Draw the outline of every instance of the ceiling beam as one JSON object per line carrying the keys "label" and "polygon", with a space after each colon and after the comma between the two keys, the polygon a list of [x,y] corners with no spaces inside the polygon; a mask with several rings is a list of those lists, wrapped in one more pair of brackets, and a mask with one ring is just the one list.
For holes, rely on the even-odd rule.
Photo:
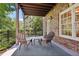
{"label": "ceiling beam", "polygon": [[40,6],[49,7],[54,7],[52,6],[56,4],[55,3],[51,4],[53,3],[34,3],[36,4],[32,3],[30,3],[28,4]]}
{"label": "ceiling beam", "polygon": [[21,3],[20,6],[33,8],[45,9],[51,9],[53,7],[48,7],[36,5],[30,4],[29,3],[25,4]]}
{"label": "ceiling beam", "polygon": [[47,11],[47,12],[51,9],[38,9],[26,7],[21,7],[22,9],[29,10],[41,11],[44,10],[42,11]]}
{"label": "ceiling beam", "polygon": [[27,11],[24,10],[25,13],[35,13],[40,14],[38,13],[45,14],[48,12],[42,12],[38,11],[26,10]]}
{"label": "ceiling beam", "polygon": [[54,2],[54,4],[50,3],[19,3],[20,8],[22,9],[25,15],[40,16],[45,16],[51,9],[55,4]]}
{"label": "ceiling beam", "polygon": [[45,11],[46,10],[39,10],[27,9],[21,9],[25,12],[29,11],[32,12],[30,11],[38,12],[42,12],[40,13],[45,12],[47,13],[49,10]]}
{"label": "ceiling beam", "polygon": [[38,13],[40,14],[32,13],[25,13],[25,15],[37,16],[45,16],[45,14],[42,14]]}

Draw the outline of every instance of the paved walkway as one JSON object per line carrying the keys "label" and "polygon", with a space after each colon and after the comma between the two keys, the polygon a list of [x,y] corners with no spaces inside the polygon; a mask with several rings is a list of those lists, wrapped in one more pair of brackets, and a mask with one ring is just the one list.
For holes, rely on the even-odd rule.
{"label": "paved walkway", "polygon": [[12,55],[15,56],[70,56],[70,55],[60,48],[53,44],[52,43],[52,47],[49,46],[45,47],[47,46],[42,46],[37,43],[37,40],[35,45],[30,45],[27,47],[22,46],[20,50],[19,49],[15,51],[16,52]]}

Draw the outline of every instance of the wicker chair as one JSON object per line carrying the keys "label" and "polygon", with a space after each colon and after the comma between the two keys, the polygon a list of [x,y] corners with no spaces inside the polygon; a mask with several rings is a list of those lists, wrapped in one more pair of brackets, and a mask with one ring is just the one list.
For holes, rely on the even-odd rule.
{"label": "wicker chair", "polygon": [[[54,32],[49,32],[47,35],[46,34],[42,40],[42,42],[44,42],[47,46],[49,42],[51,44],[52,39],[54,38],[55,34]],[[44,40],[43,41],[43,39],[44,39]]]}

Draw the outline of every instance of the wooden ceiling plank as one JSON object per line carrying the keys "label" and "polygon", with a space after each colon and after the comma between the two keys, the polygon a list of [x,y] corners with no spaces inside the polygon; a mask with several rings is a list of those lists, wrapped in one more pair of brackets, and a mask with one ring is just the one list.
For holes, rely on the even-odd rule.
{"label": "wooden ceiling plank", "polygon": [[35,3],[30,3],[31,5],[35,5],[47,7],[51,7],[56,3],[37,3],[33,4]]}
{"label": "wooden ceiling plank", "polygon": [[24,11],[26,13],[32,13],[41,14],[39,13],[43,14],[46,14],[48,12],[44,12],[32,11],[26,11],[28,12]]}
{"label": "wooden ceiling plank", "polygon": [[45,11],[47,10],[39,10],[27,9],[21,9],[24,10],[27,12],[28,11],[35,11],[44,12],[48,12],[50,10]]}
{"label": "wooden ceiling plank", "polygon": [[47,12],[51,9],[46,10],[48,9],[37,9],[33,8],[23,7],[21,8],[27,10],[31,10],[42,11],[40,10],[47,11]]}
{"label": "wooden ceiling plank", "polygon": [[37,16],[45,16],[45,14],[39,14],[31,13],[33,14],[27,13],[25,15]]}
{"label": "wooden ceiling plank", "polygon": [[33,8],[37,8],[46,9],[51,9],[53,7],[46,7],[34,5],[26,4],[21,4],[21,6]]}
{"label": "wooden ceiling plank", "polygon": [[22,9],[25,15],[29,15],[38,16],[45,16],[55,4],[45,3],[19,3],[20,8]]}

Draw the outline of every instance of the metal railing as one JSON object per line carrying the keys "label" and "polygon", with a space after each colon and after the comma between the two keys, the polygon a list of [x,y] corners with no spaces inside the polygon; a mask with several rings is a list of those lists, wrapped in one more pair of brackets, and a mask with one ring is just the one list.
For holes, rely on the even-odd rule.
{"label": "metal railing", "polygon": [[15,31],[11,30],[12,31],[8,30],[6,31],[0,31],[0,50],[2,50],[6,49],[10,47],[15,43],[15,39],[16,37]]}

